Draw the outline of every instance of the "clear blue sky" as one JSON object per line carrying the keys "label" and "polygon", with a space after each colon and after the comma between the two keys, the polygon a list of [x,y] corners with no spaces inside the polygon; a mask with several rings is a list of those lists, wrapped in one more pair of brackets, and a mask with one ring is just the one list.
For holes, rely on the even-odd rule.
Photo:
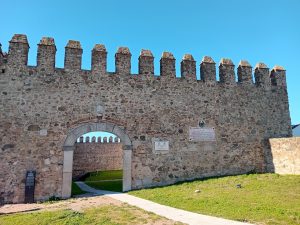
{"label": "clear blue sky", "polygon": [[[110,138],[108,137],[113,137],[113,139],[118,136],[115,136],[117,135],[107,132],[91,132],[87,133],[83,135],[82,135],[84,139],[84,143],[86,138],[86,137],[90,137],[90,142],[91,140],[91,138],[95,136],[96,137],[96,141],[97,143],[98,137],[101,137],[101,141],[103,142],[103,138],[106,137],[108,139]],[[78,137],[77,141],[79,142],[80,140]]]}
{"label": "clear blue sky", "polygon": [[244,1],[232,0],[222,1],[211,0],[199,1],[178,0],[154,1],[131,0],[123,1],[110,0],[104,1],[64,1],[60,0],[42,1],[30,1],[0,0],[1,18],[1,24],[0,41],[3,45],[3,50],[7,51],[9,41],[14,33],[22,33],[27,34],[30,44],[29,64],[36,65],[36,58],[37,44],[43,35],[54,37],[57,47],[57,67],[63,67],[64,47],[69,39],[80,40],[83,47],[83,68],[89,69],[91,61],[91,50],[95,43],[104,43],[108,51],[108,71],[114,71],[114,55],[118,46],[128,46],[132,53],[132,72],[137,73],[137,61],[139,53],[142,48],[152,50],[155,57],[155,73],[159,74],[159,59],[163,51],[171,51],[177,59],[177,73],[180,74],[179,65],[183,54],[192,53],[197,63],[197,69],[199,69],[199,63],[204,55],[210,55],[217,63],[223,57],[231,58],[236,65],[242,59],[248,60],[253,67],[259,60],[264,62],[271,68],[277,64],[285,67],[287,71],[287,77],[291,116],[293,124],[300,123],[300,76],[299,72],[300,62],[300,0],[260,0]]}

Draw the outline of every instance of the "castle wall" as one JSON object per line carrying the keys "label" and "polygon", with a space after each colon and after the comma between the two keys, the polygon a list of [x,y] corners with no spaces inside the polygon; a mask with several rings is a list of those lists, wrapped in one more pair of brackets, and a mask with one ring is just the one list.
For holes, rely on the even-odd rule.
{"label": "castle wall", "polygon": [[[149,50],[143,50],[139,59],[139,74],[131,75],[131,55],[128,48],[120,48],[116,54],[116,72],[106,72],[106,51],[104,45],[96,45],[92,52],[92,70],[80,70],[82,49],[79,42],[72,41],[68,43],[65,53],[65,68],[54,68],[53,59],[55,55],[54,40],[43,39],[39,45],[39,64],[35,67],[26,65],[29,47],[26,36],[16,35],[11,41],[5,73],[0,74],[0,166],[0,196],[4,202],[22,202],[24,198],[24,181],[26,170],[37,170],[35,199],[46,199],[52,195],[61,196],[62,190],[63,144],[69,129],[87,122],[108,122],[123,127],[132,142],[132,189],[169,184],[182,180],[211,176],[245,173],[251,171],[263,172],[269,169],[271,151],[268,138],[291,136],[290,116],[285,78],[285,70],[281,67],[276,67],[270,71],[264,63],[258,63],[254,70],[255,83],[252,79],[253,68],[246,62],[242,61],[239,65],[237,71],[238,82],[235,81],[236,70],[232,60],[222,59],[219,65],[219,81],[216,81],[216,64],[210,57],[204,57],[200,65],[201,80],[195,79],[196,63],[190,55],[184,56],[181,65],[181,78],[175,78],[175,57],[170,53],[164,53],[160,61],[160,76],[153,76],[153,56]],[[214,127],[216,141],[189,141],[189,128],[199,126],[199,121],[204,121],[206,127]],[[169,141],[169,151],[156,151],[153,146],[156,140]]]}
{"label": "castle wall", "polygon": [[73,158],[73,179],[79,178],[85,174],[89,172],[99,171],[116,170],[122,170],[123,154],[122,143],[101,143],[94,142],[90,143],[76,143]]}
{"label": "castle wall", "polygon": [[274,172],[280,174],[300,174],[300,137],[293,137],[291,138],[274,138],[270,139],[270,143],[272,156],[272,160],[274,169]]}

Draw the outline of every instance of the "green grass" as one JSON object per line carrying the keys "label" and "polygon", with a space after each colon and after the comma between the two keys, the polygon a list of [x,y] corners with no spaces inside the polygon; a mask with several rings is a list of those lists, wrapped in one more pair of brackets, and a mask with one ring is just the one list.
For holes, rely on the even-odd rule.
{"label": "green grass", "polygon": [[78,224],[78,222],[83,220],[83,215],[79,213],[67,210],[61,210],[57,211],[54,211],[35,213],[17,214],[0,216],[0,224],[11,225],[19,224],[34,225],[36,224],[41,225],[54,224],[52,225],[65,224]]}
{"label": "green grass", "polygon": [[[159,188],[147,189],[129,192],[129,194],[166,205],[198,213],[226,218],[241,221],[247,221],[252,223],[282,225],[288,224],[293,225],[300,224],[300,175],[255,174],[250,175],[228,176],[229,177],[213,178],[183,183]],[[241,184],[243,188],[237,188],[236,184]],[[198,189],[201,193],[194,193]]]}
{"label": "green grass", "polygon": [[85,181],[86,184],[96,189],[112,191],[118,192],[122,192],[122,180],[112,180],[110,181],[100,181],[94,182],[96,181],[89,182],[91,181]]}
{"label": "green grass", "polygon": [[126,204],[122,204],[121,206],[109,205],[93,208],[88,209],[81,213],[69,210],[45,211],[41,212],[4,215],[0,216],[0,224],[11,225],[24,225],[22,224],[31,225],[59,225],[63,224],[78,225],[85,225],[96,224],[111,225],[122,224],[126,225],[137,224],[152,224],[156,222],[162,218],[152,213],[149,213],[137,208],[130,206]]}
{"label": "green grass", "polygon": [[84,179],[83,180],[86,184],[96,189],[105,190],[111,191],[122,192],[122,181],[123,171],[121,170],[113,170],[109,171],[102,171],[92,172],[86,175]]}
{"label": "green grass", "polygon": [[89,173],[86,177],[84,181],[94,181],[109,180],[122,179],[123,173],[123,171],[121,170],[112,170],[110,171],[100,171]]}
{"label": "green grass", "polygon": [[74,182],[72,182],[72,192],[71,190],[72,196],[77,195],[85,194],[86,192],[80,189],[76,183]]}

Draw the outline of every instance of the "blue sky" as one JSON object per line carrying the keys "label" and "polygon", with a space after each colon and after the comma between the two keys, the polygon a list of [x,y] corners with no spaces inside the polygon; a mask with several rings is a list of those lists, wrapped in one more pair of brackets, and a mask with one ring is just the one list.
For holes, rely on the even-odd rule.
{"label": "blue sky", "polygon": [[[101,142],[103,142],[103,138],[106,137],[108,141],[109,139],[109,137],[113,137],[113,141],[116,136],[117,138],[117,136],[111,133],[107,132],[91,132],[87,133],[83,135],[82,135],[84,139],[83,143],[84,142],[85,142],[86,137],[90,137],[90,142],[92,137],[96,137],[96,142],[98,142],[98,137],[101,137]],[[78,137],[77,141],[79,142],[80,140]]]}
{"label": "blue sky", "polygon": [[104,43],[108,52],[108,71],[114,71],[114,54],[119,46],[126,46],[130,48],[132,55],[132,72],[137,73],[137,65],[139,53],[142,48],[152,50],[155,57],[155,72],[159,75],[159,59],[163,51],[171,51],[177,59],[177,74],[181,73],[179,67],[182,56],[186,53],[192,53],[197,63],[197,70],[203,55],[209,55],[218,63],[222,57],[229,58],[237,65],[241,59],[247,59],[253,67],[260,61],[265,63],[271,68],[277,64],[285,67],[287,71],[287,77],[291,116],[293,124],[300,123],[300,77],[299,73],[300,59],[300,0],[259,0],[245,1],[231,0],[223,1],[219,0],[191,1],[187,0],[145,1],[138,0],[132,1],[118,1],[114,0],[106,1],[61,1],[56,0],[48,1],[28,1],[0,0],[1,14],[1,24],[0,41],[5,52],[8,48],[8,42],[14,33],[22,33],[27,34],[30,44],[29,65],[36,65],[36,57],[37,45],[42,36],[54,36],[57,47],[57,67],[63,67],[64,47],[69,39],[80,40],[83,48],[83,68],[89,69],[91,61],[91,50],[96,43]]}

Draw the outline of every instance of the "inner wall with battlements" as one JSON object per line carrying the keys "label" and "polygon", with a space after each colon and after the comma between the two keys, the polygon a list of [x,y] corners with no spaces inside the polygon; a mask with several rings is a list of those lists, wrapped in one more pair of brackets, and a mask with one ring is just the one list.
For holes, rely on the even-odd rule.
{"label": "inner wall with battlements", "polygon": [[[0,197],[2,202],[24,202],[25,176],[27,170],[36,170],[35,200],[42,200],[54,196],[62,196],[64,156],[63,145],[69,131],[82,124],[91,123],[110,123],[122,128],[130,139],[132,144],[130,186],[134,189],[170,184],[179,181],[204,177],[239,174],[251,172],[264,172],[273,170],[272,156],[268,139],[292,136],[286,81],[286,72],[283,67],[275,66],[272,70],[262,63],[258,63],[254,69],[245,61],[241,61],[237,68],[230,59],[221,59],[219,66],[219,82],[216,78],[216,64],[212,58],[205,56],[200,64],[201,81],[196,79],[196,62],[190,54],[184,56],[181,62],[181,78],[176,77],[174,55],[164,51],[160,60],[160,76],[154,75],[154,58],[150,50],[142,50],[139,59],[139,74],[131,74],[131,54],[128,48],[120,47],[115,55],[115,72],[107,72],[107,53],[104,45],[96,45],[92,51],[92,61],[91,70],[81,70],[82,49],[79,41],[69,41],[65,49],[65,59],[64,68],[55,68],[56,47],[53,38],[43,38],[38,45],[37,66],[27,66],[29,46],[26,35],[15,35],[10,42],[8,55],[1,54],[0,97]],[[213,130],[215,136],[214,140],[203,139],[195,140],[191,138],[190,130],[199,126]],[[156,148],[156,143],[168,143],[163,150]]]}
{"label": "inner wall with battlements", "polygon": [[117,170],[122,170],[123,166],[122,165],[123,160],[122,159],[122,154],[123,150],[122,147],[122,143],[119,142],[117,137],[114,141],[112,137],[108,139],[104,137],[102,142],[98,140],[97,143],[94,136],[91,140],[87,137],[84,143],[83,141],[83,137],[81,137],[79,142],[76,143],[75,146],[73,158],[73,171],[72,176],[74,180],[80,179],[83,176],[90,172],[100,171]]}

